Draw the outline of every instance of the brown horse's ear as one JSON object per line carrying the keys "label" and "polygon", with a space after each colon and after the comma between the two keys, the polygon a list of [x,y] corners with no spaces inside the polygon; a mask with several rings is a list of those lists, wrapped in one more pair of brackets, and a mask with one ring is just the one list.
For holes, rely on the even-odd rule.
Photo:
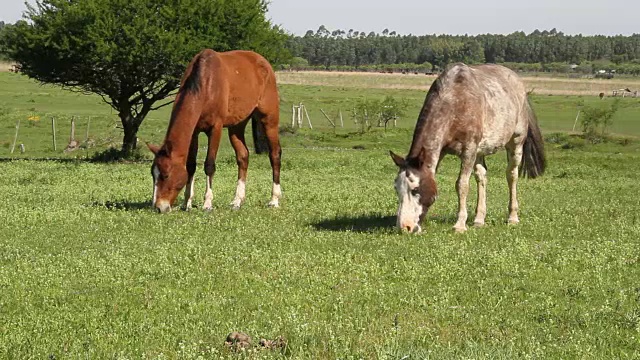
{"label": "brown horse's ear", "polygon": [[391,151],[389,151],[391,157],[394,162],[397,166],[401,168],[406,166],[406,162],[405,159],[400,156],[396,154]]}
{"label": "brown horse's ear", "polygon": [[146,143],[147,146],[151,152],[155,155],[157,154],[160,149],[161,148],[156,145],[150,144],[151,143]]}

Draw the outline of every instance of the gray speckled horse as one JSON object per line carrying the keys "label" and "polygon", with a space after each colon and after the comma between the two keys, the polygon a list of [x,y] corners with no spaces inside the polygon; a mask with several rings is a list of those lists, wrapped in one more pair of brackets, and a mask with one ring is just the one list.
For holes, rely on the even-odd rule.
{"label": "gray speckled horse", "polygon": [[466,205],[470,175],[474,172],[478,187],[478,198],[474,226],[484,226],[486,211],[486,168],[484,157],[504,148],[507,153],[508,164],[506,173],[510,193],[508,222],[512,224],[518,223],[518,203],[516,195],[516,187],[520,165],[520,175],[533,178],[543,174],[545,167],[544,145],[535,115],[528,101],[524,84],[514,72],[502,66],[489,64],[473,66],[457,63],[448,67],[431,86],[418,119],[409,153],[405,159],[390,151],[390,155],[400,170],[394,183],[399,199],[397,226],[410,232],[421,232],[420,223],[437,197],[435,174],[439,163],[446,154],[453,154],[461,158],[461,168],[456,185],[459,201],[458,217],[453,229],[459,232],[466,231],[467,212]]}

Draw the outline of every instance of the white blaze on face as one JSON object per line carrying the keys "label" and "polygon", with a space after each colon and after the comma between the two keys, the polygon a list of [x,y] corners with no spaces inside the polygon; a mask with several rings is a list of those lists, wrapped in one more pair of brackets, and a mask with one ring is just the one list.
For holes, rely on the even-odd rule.
{"label": "white blaze on face", "polygon": [[419,186],[420,181],[419,177],[412,173],[405,170],[401,170],[398,175],[395,181],[395,187],[399,200],[399,206],[397,214],[397,225],[400,229],[409,231],[410,232],[419,232],[421,229],[419,224],[423,209],[422,205],[420,203],[420,196],[417,191]]}
{"label": "white blaze on face", "polygon": [[155,206],[156,202],[157,192],[157,178],[158,180],[160,174],[159,170],[156,165],[153,165],[152,170],[153,181],[154,185],[153,189],[152,206]]}

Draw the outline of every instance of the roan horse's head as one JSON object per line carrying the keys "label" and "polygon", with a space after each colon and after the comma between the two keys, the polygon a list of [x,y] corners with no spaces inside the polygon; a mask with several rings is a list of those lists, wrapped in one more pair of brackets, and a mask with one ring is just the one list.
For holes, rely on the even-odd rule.
{"label": "roan horse's head", "polygon": [[186,184],[188,180],[188,175],[185,164],[182,164],[171,157],[171,147],[169,143],[161,147],[149,144],[147,144],[150,150],[154,153],[155,157],[151,169],[154,184],[152,205],[161,213],[169,212],[180,191]]}
{"label": "roan horse's head", "polygon": [[434,202],[437,196],[437,190],[435,181],[434,170],[424,165],[423,160],[424,148],[418,157],[414,158],[410,157],[404,158],[395,154],[390,152],[392,159],[399,168],[398,174],[395,180],[395,187],[399,200],[399,205],[397,213],[397,226],[403,231],[407,231],[411,233],[418,233],[422,230],[420,224],[427,212],[429,208]]}

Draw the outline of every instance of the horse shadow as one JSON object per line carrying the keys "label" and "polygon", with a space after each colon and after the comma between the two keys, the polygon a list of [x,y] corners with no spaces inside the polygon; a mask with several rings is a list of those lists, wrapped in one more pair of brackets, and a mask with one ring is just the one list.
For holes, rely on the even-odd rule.
{"label": "horse shadow", "polygon": [[112,201],[108,200],[103,202],[95,201],[89,204],[94,207],[105,208],[108,210],[113,210],[136,211],[143,210],[152,208],[152,204],[151,201],[145,201],[139,202],[122,200],[118,201]]}
{"label": "horse shadow", "polygon": [[394,216],[370,215],[352,217],[350,216],[341,216],[330,219],[322,220],[316,223],[311,224],[314,228],[318,230],[342,232],[348,231],[362,233],[369,233],[376,232],[380,230],[391,230],[395,227],[396,217]]}
{"label": "horse shadow", "polygon": [[[396,216],[369,215],[367,216],[342,216],[324,220],[311,224],[316,230],[343,232],[348,231],[362,233],[372,233],[382,230],[395,231],[396,223]],[[454,215],[433,215],[429,217],[429,221],[439,224],[455,224],[458,218]]]}

